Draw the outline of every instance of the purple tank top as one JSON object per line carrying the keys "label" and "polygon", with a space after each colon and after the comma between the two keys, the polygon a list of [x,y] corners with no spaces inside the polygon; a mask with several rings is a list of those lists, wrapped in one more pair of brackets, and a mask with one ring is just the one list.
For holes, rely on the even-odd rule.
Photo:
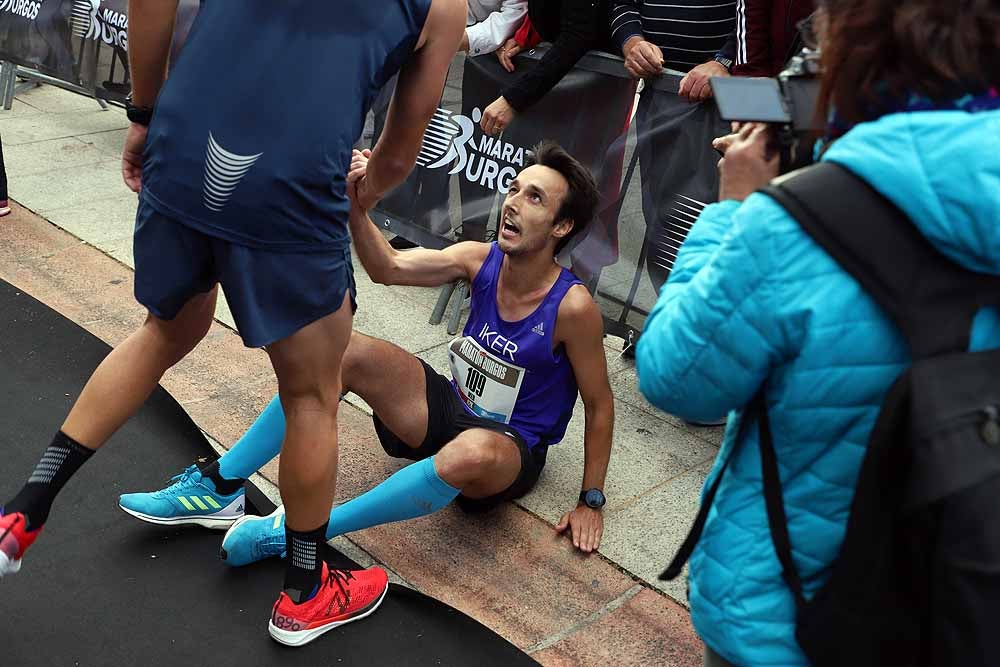
{"label": "purple tank top", "polygon": [[504,255],[495,242],[472,284],[471,313],[462,335],[449,345],[449,360],[452,372],[452,383],[467,410],[474,415],[509,424],[525,439],[529,449],[557,443],[562,439],[576,403],[578,389],[574,373],[563,346],[553,349],[553,339],[559,306],[567,291],[580,282],[570,271],[564,269],[547,295],[532,314],[518,322],[508,322],[500,318],[497,306],[497,285]]}

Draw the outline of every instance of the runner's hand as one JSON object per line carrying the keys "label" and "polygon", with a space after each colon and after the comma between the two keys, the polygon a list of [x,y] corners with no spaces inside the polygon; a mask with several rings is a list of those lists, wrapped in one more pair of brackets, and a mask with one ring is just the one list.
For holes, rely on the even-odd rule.
{"label": "runner's hand", "polygon": [[366,149],[362,151],[354,150],[352,156],[351,164],[347,179],[347,187],[349,199],[353,209],[362,212],[367,212],[377,203],[378,197],[369,190],[366,175],[368,162],[372,152]]}
{"label": "runner's hand", "polygon": [[133,192],[138,193],[141,189],[142,165],[144,150],[148,131],[147,127],[137,123],[131,123],[127,131],[122,158],[122,173],[124,182]]}
{"label": "runner's hand", "polygon": [[574,546],[584,553],[591,553],[599,548],[604,529],[602,512],[583,505],[579,505],[571,511],[565,514],[555,528],[557,532],[562,533],[569,529]]}

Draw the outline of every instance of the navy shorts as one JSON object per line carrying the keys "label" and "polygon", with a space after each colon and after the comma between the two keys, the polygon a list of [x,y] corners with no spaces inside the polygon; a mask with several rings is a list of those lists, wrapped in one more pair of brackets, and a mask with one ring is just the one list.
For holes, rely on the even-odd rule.
{"label": "navy shorts", "polygon": [[418,359],[424,368],[428,417],[428,424],[426,436],[418,448],[411,448],[394,434],[381,420],[376,413],[372,416],[377,435],[383,448],[390,456],[418,461],[433,456],[445,445],[464,431],[476,428],[486,429],[507,436],[515,442],[520,453],[521,469],[516,479],[506,490],[487,498],[475,499],[460,495],[456,499],[456,503],[464,512],[477,513],[489,511],[505,501],[519,498],[531,491],[538,481],[546,460],[547,446],[537,446],[531,451],[519,433],[508,425],[470,414],[464,407],[449,379],[438,373],[423,360]]}
{"label": "navy shorts", "polygon": [[348,291],[351,296],[352,309],[356,307],[356,290],[348,240],[343,249],[319,253],[300,253],[278,252],[244,246],[202,233],[160,213],[140,197],[134,237],[135,297],[153,316],[171,321],[190,299],[221,284],[239,332],[247,347],[262,347],[286,338],[314,321],[339,310]]}

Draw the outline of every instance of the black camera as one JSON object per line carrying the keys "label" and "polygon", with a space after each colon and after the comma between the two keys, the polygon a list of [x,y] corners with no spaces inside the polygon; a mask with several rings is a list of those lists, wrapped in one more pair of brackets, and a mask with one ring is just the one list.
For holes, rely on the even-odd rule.
{"label": "black camera", "polygon": [[812,149],[816,139],[825,128],[825,120],[817,116],[817,103],[820,87],[820,51],[806,48],[790,60],[789,65],[775,78],[713,77],[710,82],[722,120],[745,122],[763,122],[776,125],[781,155],[781,172],[785,172],[810,164],[812,160]]}

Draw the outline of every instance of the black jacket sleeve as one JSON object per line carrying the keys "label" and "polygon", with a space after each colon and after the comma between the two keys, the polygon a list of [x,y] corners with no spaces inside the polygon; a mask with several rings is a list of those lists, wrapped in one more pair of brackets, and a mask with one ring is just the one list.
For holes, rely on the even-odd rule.
{"label": "black jacket sleeve", "polygon": [[500,93],[516,111],[521,112],[535,103],[553,88],[574,66],[587,51],[603,45],[607,29],[607,17],[604,2],[587,0],[563,0],[559,26],[559,32],[551,47],[533,69],[525,72]]}
{"label": "black jacket sleeve", "polygon": [[737,48],[739,43],[737,34],[738,30],[734,29],[727,38],[727,40],[720,49],[717,55],[721,56],[730,60],[735,64],[738,60],[737,56],[738,50]]}

